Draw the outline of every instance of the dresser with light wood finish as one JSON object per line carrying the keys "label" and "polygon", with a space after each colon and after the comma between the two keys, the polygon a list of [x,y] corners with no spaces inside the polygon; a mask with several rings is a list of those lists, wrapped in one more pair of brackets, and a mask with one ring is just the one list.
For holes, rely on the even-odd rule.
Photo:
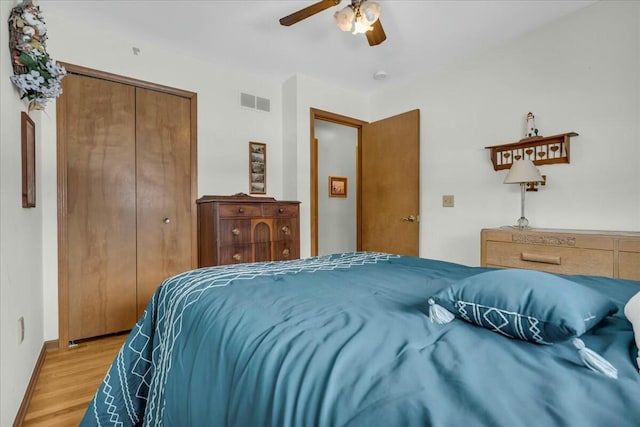
{"label": "dresser with light wood finish", "polygon": [[481,230],[481,265],[488,267],[517,268],[530,269],[561,274],[580,274],[640,280],[640,232],[545,229],[535,229],[521,230],[511,227],[501,227]]}

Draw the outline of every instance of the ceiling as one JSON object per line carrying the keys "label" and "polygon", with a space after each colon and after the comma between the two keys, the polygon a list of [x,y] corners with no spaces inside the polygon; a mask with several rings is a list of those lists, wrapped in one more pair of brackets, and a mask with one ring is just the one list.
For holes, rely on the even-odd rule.
{"label": "ceiling", "polygon": [[[281,82],[294,74],[299,73],[371,94],[383,88],[408,80],[425,71],[437,69],[511,39],[589,5],[595,1],[511,0],[439,0],[376,0],[382,7],[381,20],[388,39],[381,45],[370,47],[365,36],[340,31],[334,24],[333,14],[348,4],[349,0],[289,27],[280,26],[278,19],[311,4],[317,0],[243,0],[229,1],[215,0],[201,1],[163,0],[159,1],[41,0],[39,4],[46,18],[48,12],[60,14],[131,37],[131,47],[150,42],[227,67],[244,69]],[[385,80],[373,80],[373,74],[381,69],[388,74]]]}

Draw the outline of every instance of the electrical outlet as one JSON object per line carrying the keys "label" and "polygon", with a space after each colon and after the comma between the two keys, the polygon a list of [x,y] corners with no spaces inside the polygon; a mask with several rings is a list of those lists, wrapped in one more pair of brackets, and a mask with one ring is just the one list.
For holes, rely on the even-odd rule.
{"label": "electrical outlet", "polygon": [[18,320],[18,344],[21,344],[24,340],[24,318],[22,317],[21,316]]}
{"label": "electrical outlet", "polygon": [[454,195],[443,195],[442,198],[442,206],[445,207],[454,207]]}

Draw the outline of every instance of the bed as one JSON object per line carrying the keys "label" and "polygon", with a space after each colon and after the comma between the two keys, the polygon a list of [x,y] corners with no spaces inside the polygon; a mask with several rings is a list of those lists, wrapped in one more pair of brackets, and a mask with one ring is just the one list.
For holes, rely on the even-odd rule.
{"label": "bed", "polygon": [[[564,276],[574,287],[606,299],[614,306],[578,337],[580,343],[615,368],[615,377],[586,367],[575,339],[531,342],[470,323],[457,314],[444,321],[434,321],[434,309],[444,307],[433,300],[455,285],[495,271],[440,261],[380,253],[356,252],[291,261],[212,267],[190,271],[166,280],[156,291],[145,312],[131,332],[87,410],[81,426],[464,426],[638,426],[640,422],[640,376],[636,362],[637,352],[632,326],[623,313],[624,304],[640,291],[640,282],[591,276]],[[553,304],[566,306],[581,298],[564,292]]]}

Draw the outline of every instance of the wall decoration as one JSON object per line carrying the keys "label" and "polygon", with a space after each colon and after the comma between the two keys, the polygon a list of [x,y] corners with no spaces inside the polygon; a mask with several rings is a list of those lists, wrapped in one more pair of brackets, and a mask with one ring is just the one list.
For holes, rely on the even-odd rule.
{"label": "wall decoration", "polygon": [[519,142],[484,147],[490,151],[490,157],[495,170],[510,169],[514,161],[522,159],[529,159],[537,166],[546,164],[565,163],[570,163],[570,138],[579,135],[575,132],[569,132],[567,133],[543,137],[522,138]]}
{"label": "wall decoration", "polygon": [[249,142],[249,171],[250,193],[253,194],[266,194],[266,144],[257,142]]}
{"label": "wall decoration", "polygon": [[36,109],[43,110],[50,99],[54,99],[62,93],[61,83],[62,79],[66,74],[66,70],[49,56],[46,51],[47,29],[39,6],[33,5],[32,1],[27,0],[12,9],[9,19],[9,46],[14,74],[10,79],[22,94],[21,99],[29,99],[29,111]]}
{"label": "wall decoration", "polygon": [[34,123],[30,118],[27,113],[22,112],[21,117],[22,158],[22,208],[31,208],[36,206],[36,174],[35,151],[35,128]]}
{"label": "wall decoration", "polygon": [[525,136],[525,138],[530,138],[539,137],[538,132],[539,132],[535,125],[535,115],[531,112],[529,112],[526,117]]}
{"label": "wall decoration", "polygon": [[347,198],[347,178],[343,177],[329,176],[329,197],[340,197]]}

